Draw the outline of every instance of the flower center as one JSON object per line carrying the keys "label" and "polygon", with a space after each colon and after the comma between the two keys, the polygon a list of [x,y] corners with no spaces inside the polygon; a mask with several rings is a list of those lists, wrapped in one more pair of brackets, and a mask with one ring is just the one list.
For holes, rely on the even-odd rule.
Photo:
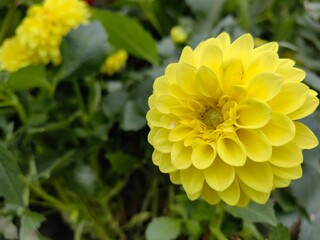
{"label": "flower center", "polygon": [[223,122],[223,117],[222,113],[220,109],[216,107],[214,107],[209,109],[204,113],[202,121],[205,125],[210,128],[216,128],[219,124]]}

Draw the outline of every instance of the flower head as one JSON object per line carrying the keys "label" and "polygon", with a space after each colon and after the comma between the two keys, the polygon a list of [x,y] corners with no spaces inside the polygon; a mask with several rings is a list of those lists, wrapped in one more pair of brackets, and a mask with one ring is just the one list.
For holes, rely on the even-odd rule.
{"label": "flower head", "polygon": [[121,49],[109,56],[107,58],[100,68],[101,73],[104,73],[108,75],[112,75],[121,70],[126,64],[126,62],[128,58],[128,54],[125,49]]}
{"label": "flower head", "polygon": [[[47,64],[51,62],[56,65],[61,63],[60,45],[63,37],[72,29],[87,22],[89,17],[89,12],[86,3],[80,0],[47,0],[42,4],[36,4],[29,8],[26,16],[16,30],[16,34],[14,42],[18,46],[28,52],[29,61],[27,65],[32,64]],[[0,56],[0,62],[2,66],[2,69],[11,71],[12,68],[5,68],[10,65],[9,59]],[[0,49],[0,53],[2,48],[6,48],[7,55],[15,56],[16,53],[16,49],[10,49],[3,45]],[[25,65],[21,63],[21,67]],[[19,60],[20,57],[16,56]]]}
{"label": "flower head", "polygon": [[184,43],[187,39],[187,32],[180,26],[174,26],[170,31],[171,38],[172,38],[175,43]]}
{"label": "flower head", "polygon": [[194,200],[201,196],[211,204],[216,204],[221,200],[230,205],[246,206],[251,200],[258,203],[266,203],[272,190],[288,186],[293,179],[301,178],[302,173],[301,164],[303,160],[302,150],[314,148],[318,144],[318,140],[308,127],[296,120],[311,114],[317,107],[319,102],[314,91],[301,82],[305,76],[304,71],[294,67],[293,60],[278,58],[278,44],[273,42],[255,48],[251,34],[244,34],[231,44],[229,34],[223,33],[216,38],[212,38],[200,43],[194,50],[187,46],[183,50],[179,62],[168,65],[164,75],[155,80],[152,94],[149,99],[150,109],[147,114],[148,125],[151,129],[147,139],[155,149],[152,157],[154,164],[158,166],[161,172],[168,173],[173,183],[182,185],[190,199]]}

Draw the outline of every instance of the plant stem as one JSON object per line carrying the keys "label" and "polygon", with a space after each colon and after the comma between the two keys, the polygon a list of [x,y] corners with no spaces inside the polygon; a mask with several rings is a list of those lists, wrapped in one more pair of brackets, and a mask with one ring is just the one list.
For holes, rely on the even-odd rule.
{"label": "plant stem", "polygon": [[221,230],[221,228],[223,221],[225,213],[223,206],[221,204],[217,205],[217,212],[218,210],[217,221],[213,223],[216,223],[210,225],[210,230],[213,234],[218,240],[228,240],[228,239],[223,233]]}

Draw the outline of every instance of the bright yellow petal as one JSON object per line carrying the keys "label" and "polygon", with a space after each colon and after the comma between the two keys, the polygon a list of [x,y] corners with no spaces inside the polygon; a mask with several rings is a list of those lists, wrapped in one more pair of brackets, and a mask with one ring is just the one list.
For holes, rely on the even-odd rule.
{"label": "bright yellow petal", "polygon": [[229,205],[234,206],[238,204],[240,197],[240,189],[237,181],[234,181],[230,187],[225,190],[221,192],[217,192],[219,196],[223,201]]}
{"label": "bright yellow petal", "polygon": [[273,73],[261,73],[257,75],[249,82],[249,83],[247,91],[248,93],[248,97],[252,98],[256,98],[263,101],[268,101],[272,99],[273,97],[277,95],[281,88],[283,80],[280,76]]}
{"label": "bright yellow petal", "polygon": [[179,63],[172,63],[168,65],[165,70],[165,75],[163,76],[165,76],[167,81],[169,82],[167,83],[173,84],[177,83],[176,77],[177,77],[176,71],[177,69],[177,65],[178,67]]}
{"label": "bright yellow petal", "polygon": [[169,141],[178,142],[176,141],[181,141],[181,140],[186,138],[191,132],[193,129],[188,126],[187,126],[183,124],[179,124],[181,125],[176,126],[170,131],[169,136]]}
{"label": "bright yellow petal", "polygon": [[192,47],[186,46],[183,50],[180,57],[179,62],[179,63],[183,63],[191,65],[194,65],[194,57],[193,50],[190,48]]}
{"label": "bright yellow petal", "polygon": [[198,67],[204,66],[207,67],[215,73],[218,72],[223,60],[223,55],[221,49],[216,45],[212,44],[208,44],[208,45],[204,47],[199,60]]}
{"label": "bright yellow petal", "polygon": [[249,34],[244,34],[238,38],[231,44],[229,48],[226,52],[226,58],[235,57],[240,59],[244,62],[247,62],[247,59],[253,49],[254,45],[252,36]]}
{"label": "bright yellow petal", "polygon": [[164,173],[168,173],[176,171],[176,168],[172,165],[171,160],[171,158],[170,153],[165,153],[167,154],[161,154],[160,160],[158,166],[159,166],[159,170]]}
{"label": "bright yellow petal", "polygon": [[198,71],[196,75],[196,87],[199,93],[200,94],[206,97],[216,98],[219,97],[220,89],[218,79],[217,77],[209,68],[202,66]]}
{"label": "bright yellow petal", "polygon": [[292,120],[290,118],[283,114],[275,112],[272,112],[272,117],[268,124],[261,128],[261,130],[267,138],[271,144],[271,145],[276,146],[284,145],[293,139],[295,134],[295,127]]}
{"label": "bright yellow petal", "polygon": [[253,52],[255,54],[260,54],[264,52],[272,52],[277,53],[279,47],[278,43],[274,42],[271,42],[264,44],[254,49]]}
{"label": "bright yellow petal", "polygon": [[170,179],[173,184],[180,185],[182,184],[180,176],[180,171],[178,170],[179,171],[171,172],[169,173]]}
{"label": "bright yellow petal", "polygon": [[211,189],[206,183],[204,183],[202,191],[202,195],[205,200],[210,204],[214,205],[220,202],[220,198],[215,190]]}
{"label": "bright yellow petal", "polygon": [[180,175],[182,184],[185,190],[188,194],[196,194],[202,191],[203,186],[204,182],[204,178],[203,173],[202,171],[197,169],[192,166],[189,167],[189,168],[182,170],[180,170]]}
{"label": "bright yellow petal", "polygon": [[309,93],[306,99],[306,100],[301,107],[300,107],[296,110],[288,114],[289,117],[293,120],[297,120],[305,117],[313,113],[317,108],[319,104],[319,99],[316,97],[317,96],[311,93],[314,91],[310,90],[309,89]]}
{"label": "bright yellow petal", "polygon": [[244,68],[240,59],[235,58],[231,58],[224,62],[221,68],[221,78],[222,76],[221,83],[222,88],[225,92],[229,91],[230,88],[235,85],[240,85],[241,82],[244,74]]}
{"label": "bright yellow petal", "polygon": [[250,203],[251,199],[242,191],[241,190],[240,198],[238,202],[237,207],[244,208]]}
{"label": "bright yellow petal", "polygon": [[172,144],[168,139],[169,130],[161,128],[152,128],[150,132],[149,131],[148,139],[149,143],[154,146],[154,148],[160,152],[164,153],[168,153],[171,151],[172,145]]}
{"label": "bright yellow petal", "polygon": [[245,164],[246,160],[246,153],[245,149],[243,145],[238,139],[234,138],[220,137],[217,143],[217,152],[222,160],[226,163],[232,166],[242,166]]}
{"label": "bright yellow petal", "polygon": [[193,166],[197,168],[198,169],[204,169],[209,167],[213,162],[216,156],[216,150],[214,146],[214,145],[206,143],[207,142],[202,142],[195,147],[192,152],[191,158]]}
{"label": "bright yellow petal", "polygon": [[201,194],[201,191],[200,191],[196,193],[191,194],[186,191],[187,196],[189,199],[189,200],[193,201],[199,198]]}
{"label": "bright yellow petal", "polygon": [[305,149],[311,149],[316,147],[319,143],[317,138],[314,134],[308,127],[303,124],[299,122],[294,122],[296,129],[296,133],[294,138],[293,141],[294,142],[298,144],[300,148]]}
{"label": "bright yellow petal", "polygon": [[178,100],[172,96],[168,95],[160,95],[162,96],[157,96],[154,103],[155,107],[158,111],[162,113],[167,114],[171,113],[171,108],[173,108],[179,106],[180,104]]}
{"label": "bright yellow petal", "polygon": [[289,168],[297,166],[301,164],[303,160],[303,157],[302,152],[297,144],[293,142],[291,142],[287,144],[279,147],[273,147],[273,151],[272,156],[269,162],[276,166],[285,168]]}
{"label": "bright yellow petal", "polygon": [[154,109],[151,109],[147,112],[146,117],[148,124],[151,127],[160,127],[161,125],[160,120],[163,115],[163,114],[158,111],[159,110],[152,108]]}
{"label": "bright yellow petal", "polygon": [[276,70],[276,73],[280,74],[282,78],[286,80],[284,81],[293,82],[302,82],[306,75],[304,71],[301,69],[296,68],[292,67],[281,67]]}
{"label": "bright yellow petal", "polygon": [[197,93],[195,87],[196,86],[195,82],[196,70],[193,66],[186,64],[179,64],[177,67],[177,82],[179,87],[185,92],[192,95],[196,95]]}
{"label": "bright yellow petal", "polygon": [[274,175],[274,180],[273,182],[274,188],[283,188],[289,186],[291,182],[291,180],[282,178],[275,176]]}
{"label": "bright yellow petal", "polygon": [[304,84],[300,83],[288,82],[284,82],[280,91],[272,100],[268,102],[273,111],[280,112],[284,114],[288,114],[296,110],[304,104],[308,95],[309,87]]}
{"label": "bright yellow petal", "polygon": [[169,93],[170,86],[168,80],[167,82],[167,78],[164,76],[160,76],[162,77],[158,77],[154,82],[153,87],[153,91],[158,95],[168,95]]}
{"label": "bright yellow petal", "polygon": [[191,164],[191,160],[192,148],[190,147],[185,147],[183,143],[181,142],[177,142],[172,145],[171,154],[171,161],[174,166],[179,170],[188,168]]}
{"label": "bright yellow petal", "polygon": [[271,168],[268,163],[265,162],[261,163],[255,162],[248,160],[244,166],[243,167],[235,168],[237,176],[239,177],[239,179],[249,187],[257,191],[262,192],[269,192],[272,190],[273,174]]}
{"label": "bright yellow petal", "polygon": [[240,181],[239,180],[239,184],[242,191],[251,199],[255,202],[261,204],[265,204],[268,200],[270,196],[271,191],[267,192],[260,192],[253,189],[249,187],[245,184]]}
{"label": "bright yellow petal", "polygon": [[281,178],[288,179],[292,180],[301,178],[302,176],[302,169],[301,165],[296,166],[289,168],[284,168],[275,166],[271,164],[270,165],[271,167],[274,175],[279,177]]}
{"label": "bright yellow petal", "polygon": [[158,152],[160,151],[154,150],[152,154],[152,160],[154,164],[158,166],[161,160],[162,153]]}
{"label": "bright yellow petal", "polygon": [[207,183],[211,188],[217,191],[223,191],[227,189],[232,183],[234,180],[235,176],[235,172],[234,167],[231,166],[225,163],[224,163],[218,156],[210,167],[204,170],[204,176]]}
{"label": "bright yellow petal", "polygon": [[256,99],[246,99],[238,104],[236,110],[236,111],[238,118],[235,125],[241,128],[249,128],[254,129],[259,128],[267,124],[269,121],[271,117],[271,110],[268,105],[261,101]]}
{"label": "bright yellow petal", "polygon": [[271,156],[272,152],[272,147],[267,138],[263,135],[261,131],[257,130],[245,129],[239,129],[237,132],[237,136],[244,146],[246,150],[247,154],[248,157],[252,160],[257,162],[261,162],[269,160]]}
{"label": "bright yellow petal", "polygon": [[224,32],[222,33],[217,37],[215,38],[218,40],[222,47],[222,49],[227,49],[230,45],[230,35],[229,37],[228,33]]}

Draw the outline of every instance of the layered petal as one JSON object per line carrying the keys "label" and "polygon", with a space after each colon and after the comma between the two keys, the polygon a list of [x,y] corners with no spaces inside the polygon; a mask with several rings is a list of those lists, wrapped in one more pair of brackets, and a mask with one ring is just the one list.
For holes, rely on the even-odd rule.
{"label": "layered petal", "polygon": [[245,164],[246,160],[246,153],[245,149],[243,145],[238,139],[234,138],[224,137],[220,137],[217,143],[217,151],[219,155],[219,156],[225,163],[230,165],[233,166],[242,166]]}
{"label": "layered petal", "polygon": [[189,168],[182,170],[180,170],[180,176],[182,184],[187,193],[193,195],[193,194],[197,194],[201,192],[203,187],[204,181],[203,171],[199,170],[192,166],[189,167]]}
{"label": "layered petal", "polygon": [[197,146],[193,148],[191,158],[193,166],[197,168],[198,169],[205,169],[209,167],[214,161],[216,157],[216,150],[214,145],[212,144],[207,143],[203,141],[201,143],[197,144]]}

